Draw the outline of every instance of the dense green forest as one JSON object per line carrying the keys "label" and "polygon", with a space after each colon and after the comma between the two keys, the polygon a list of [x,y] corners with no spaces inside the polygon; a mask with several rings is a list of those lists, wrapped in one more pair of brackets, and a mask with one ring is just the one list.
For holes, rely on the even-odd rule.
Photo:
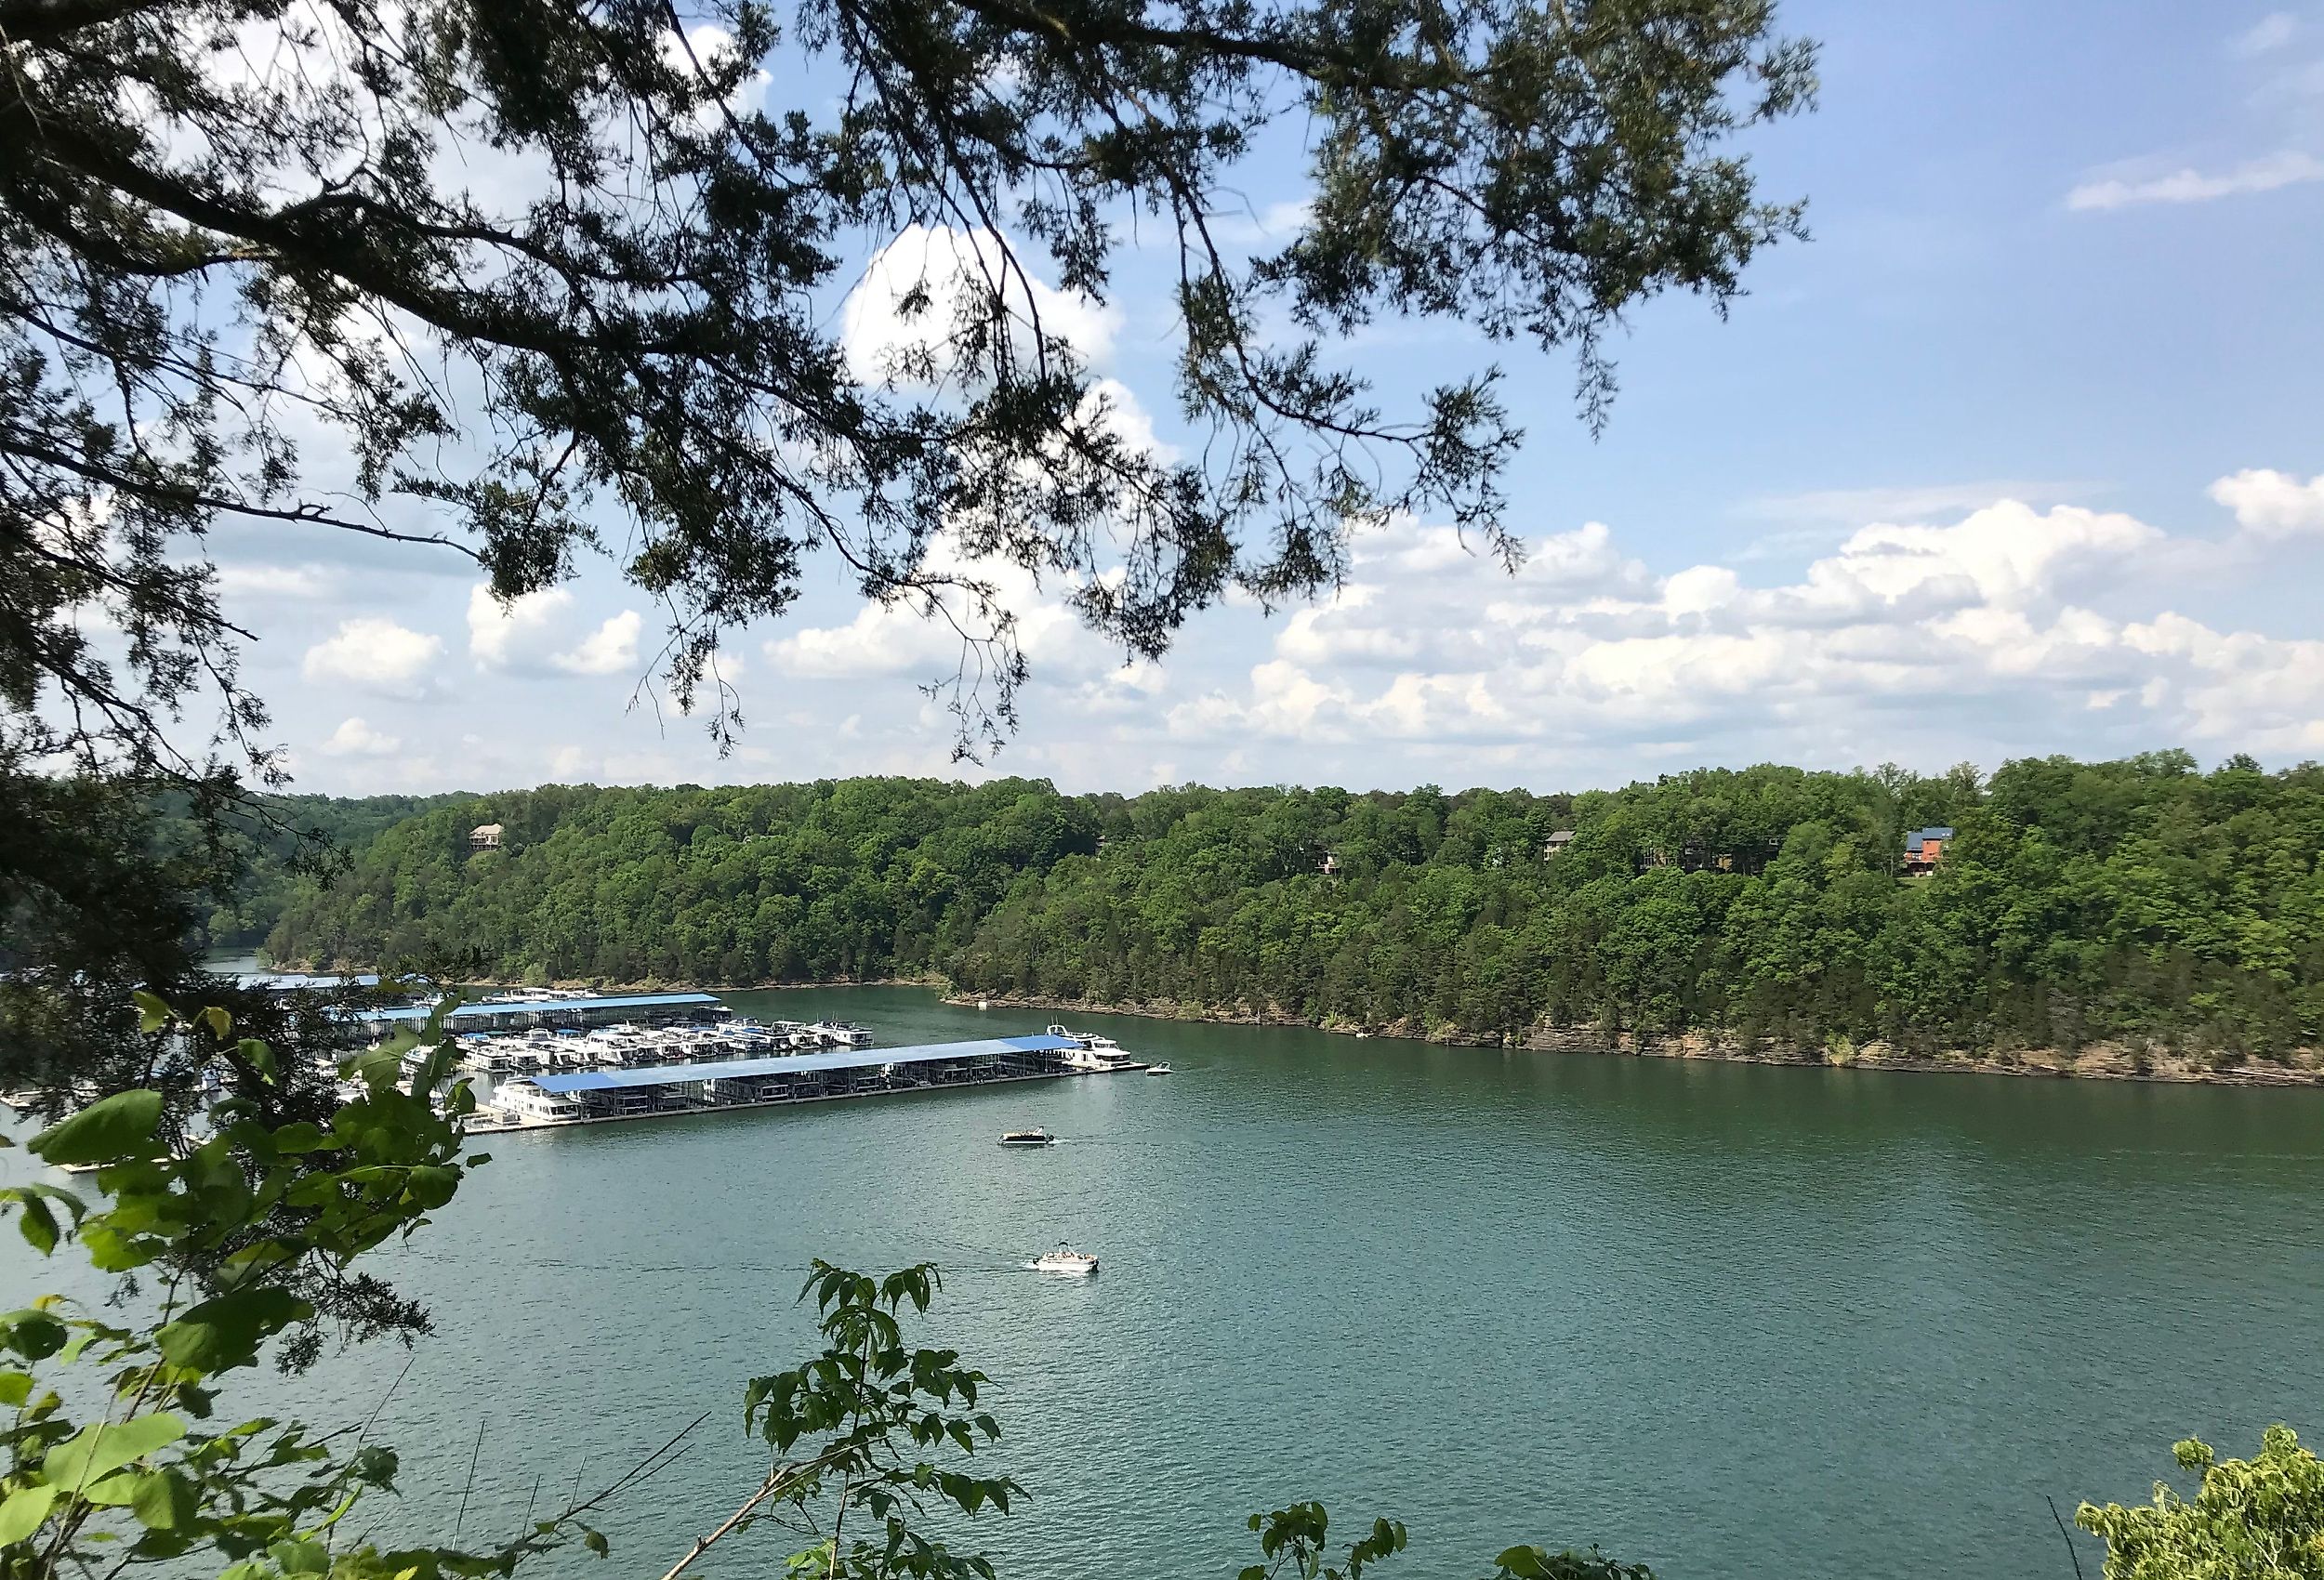
{"label": "dense green forest", "polygon": [[[392,825],[440,805],[471,803],[472,794],[424,797],[389,795],[346,798],[307,795],[269,797],[263,803],[273,821],[236,816],[228,836],[238,850],[245,875],[242,882],[219,900],[207,917],[205,930],[209,943],[218,948],[248,948],[262,941],[288,904],[300,874],[302,860],[344,861]],[[197,837],[181,807],[172,797],[165,802],[155,836],[165,845],[187,845]]]}
{"label": "dense green forest", "polygon": [[[940,974],[971,992],[1250,1013],[1454,1034],[1518,1034],[1543,1024],[1670,1033],[1710,1029],[1808,1046],[1882,1039],[1907,1052],[2080,1047],[2095,1041],[2268,1060],[2317,1043],[2324,1008],[2324,769],[2268,772],[2239,757],[2208,774],[2176,751],[2110,763],[2020,759],[1992,774],[1707,770],[1585,795],[1173,788],[1135,796],[1063,797],[1044,783],[875,779],[737,788],[561,788],[437,799],[357,842],[350,870],[328,881],[274,878],[270,951],[280,961],[346,966],[464,961],[501,980],[741,983]],[[1933,823],[1960,830],[1933,876],[1897,876],[1905,832]],[[507,848],[471,854],[469,827],[501,822]],[[357,832],[392,809],[376,800],[334,814]]]}

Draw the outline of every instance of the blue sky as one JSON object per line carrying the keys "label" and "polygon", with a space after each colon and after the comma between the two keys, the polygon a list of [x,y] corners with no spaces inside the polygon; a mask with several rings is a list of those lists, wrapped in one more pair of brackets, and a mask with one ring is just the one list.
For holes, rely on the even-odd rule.
{"label": "blue sky", "polygon": [[[1534,560],[1513,583],[1421,520],[1369,541],[1340,599],[1270,618],[1238,604],[1205,615],[1166,665],[1127,672],[1039,589],[1023,586],[1034,672],[1021,735],[982,771],[949,765],[950,731],[913,683],[948,666],[940,640],[893,617],[861,617],[829,566],[790,620],[737,638],[746,746],[721,762],[693,721],[656,716],[645,677],[659,627],[650,604],[600,561],[562,592],[503,617],[449,560],[421,570],[406,551],[332,560],[281,534],[219,533],[230,605],[264,638],[248,663],[305,789],[329,791],[799,778],[865,771],[1034,773],[1076,791],[1188,781],[1583,787],[1707,762],[1985,764],[2038,751],[2104,755],[2183,744],[2209,760],[2245,748],[2274,763],[2324,756],[2324,6],[1789,4],[1782,24],[1823,41],[1822,109],[1753,137],[1754,160],[1772,196],[1806,195],[1814,241],[1765,254],[1726,323],[1691,298],[1659,301],[1635,315],[1618,349],[1624,391],[1598,442],[1573,421],[1568,362],[1417,326],[1371,335],[1349,355],[1391,388],[1499,357],[1529,441],[1510,482]],[[1148,412],[1169,406],[1157,254],[1129,257],[1115,301],[1082,315],[1098,368]],[[1252,165],[1241,184],[1261,219],[1301,195],[1294,160]]]}

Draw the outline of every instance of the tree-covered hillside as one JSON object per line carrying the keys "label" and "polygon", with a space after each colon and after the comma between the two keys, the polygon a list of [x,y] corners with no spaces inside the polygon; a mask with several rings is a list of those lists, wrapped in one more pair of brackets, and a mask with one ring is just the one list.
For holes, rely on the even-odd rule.
{"label": "tree-covered hillside", "polygon": [[[2105,764],[2022,759],[1994,774],[1816,773],[1777,767],[1696,772],[1587,795],[1172,788],[1134,797],[1062,797],[1045,783],[864,780],[769,787],[652,790],[563,788],[447,800],[376,836],[337,881],[299,883],[269,942],[277,958],[352,966],[469,956],[506,979],[756,982],[942,972],[966,990],[1097,1003],[1158,1005],[1471,1034],[1521,1034],[1541,1023],[1662,1032],[1716,1029],[1805,1044],[1880,1038],[1908,1050],[2079,1046],[2103,1039],[2270,1059],[2316,1043],[2324,1015],[2324,769],[2266,773],[2241,757],[2206,775],[2183,753]],[[1933,876],[1897,876],[1905,833],[1929,823],[1959,829]],[[504,850],[470,853],[469,828],[488,820],[506,825]]]}
{"label": "tree-covered hillside", "polygon": [[[351,859],[386,829],[438,805],[472,800],[469,795],[337,797],[271,794],[228,820],[223,835],[243,872],[239,882],[212,906],[203,930],[209,947],[244,950],[263,941],[293,895],[302,861],[326,863]],[[155,823],[155,836],[163,845],[191,846],[202,833],[184,810],[180,796],[164,796]]]}

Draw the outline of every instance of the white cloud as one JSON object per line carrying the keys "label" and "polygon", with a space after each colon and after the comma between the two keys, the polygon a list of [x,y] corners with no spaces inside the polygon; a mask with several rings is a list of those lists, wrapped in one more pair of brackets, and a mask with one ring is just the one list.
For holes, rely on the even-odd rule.
{"label": "white cloud", "polygon": [[[2213,541],[2173,536],[2126,514],[1999,500],[1945,525],[1865,525],[1791,581],[1753,586],[1728,566],[1693,565],[1657,577],[1622,554],[1603,524],[1539,541],[1524,574],[1507,579],[1488,565],[1410,557],[1434,541],[1424,529],[1406,532],[1404,549],[1372,555],[1337,597],[1287,621],[1266,661],[1169,708],[1169,733],[1183,741],[1267,744],[1294,757],[1342,750],[1362,760],[1457,747],[1467,772],[1502,750],[1665,751],[1686,760],[1730,756],[1843,761],[1904,756],[1937,731],[2009,749],[2053,749],[2066,709],[2125,738],[2125,750],[2182,737],[2290,752],[2324,743],[2324,643],[2220,631],[2169,609],[2127,619],[2092,601],[2166,596],[2177,570],[2219,548]],[[2222,479],[2213,493],[2257,529],[2286,533],[2324,524],[2324,487],[2269,473]]]}
{"label": "white cloud", "polygon": [[[1238,209],[1217,212],[1205,216],[1205,228],[1212,241],[1221,244],[1279,245],[1289,241],[1307,225],[1313,211],[1312,199],[1275,201],[1261,210]],[[1162,228],[1163,236],[1175,246],[1175,229]]]}
{"label": "white cloud", "polygon": [[480,583],[471,588],[467,612],[469,652],[481,668],[522,675],[568,674],[599,677],[638,667],[643,617],[635,610],[621,610],[584,635],[576,630],[574,596],[568,587],[544,588],[505,604],[493,596],[488,586]]}
{"label": "white cloud", "polygon": [[286,600],[311,600],[334,597],[341,588],[339,574],[333,569],[316,564],[284,564],[255,562],[224,562],[215,567],[216,582],[220,594],[229,599],[264,599]]}
{"label": "white cloud", "polygon": [[997,296],[1022,331],[1022,350],[1031,353],[1035,324],[1045,336],[1062,339],[1088,363],[1102,363],[1109,357],[1121,317],[1118,309],[1077,294],[1059,291],[1034,274],[1031,257],[1022,249],[1012,249],[992,231],[910,225],[874,255],[842,309],[840,342],[852,366],[862,378],[916,388],[931,387],[952,376],[959,359],[950,347],[965,308]]}
{"label": "white cloud", "polygon": [[2291,42],[2300,30],[2297,19],[2289,12],[2276,12],[2268,15],[2238,34],[2229,43],[2230,53],[2240,57],[2249,58],[2270,53]]}
{"label": "white cloud", "polygon": [[2324,179],[2324,160],[2304,151],[2288,150],[2250,161],[2225,171],[2207,174],[2189,167],[2143,178],[2111,178],[2082,183],[2067,193],[2067,205],[2071,210],[2107,210],[2144,204],[2204,202],[2228,196],[2269,191],[2292,185]]}
{"label": "white cloud", "polygon": [[364,616],[344,620],[332,637],[306,650],[300,673],[310,683],[337,682],[387,695],[410,697],[421,694],[427,686],[427,672],[444,646],[438,637],[406,628],[385,617]]}
{"label": "white cloud", "polygon": [[[698,77],[723,70],[734,55],[734,42],[731,32],[706,22],[688,29],[683,35],[665,31],[659,41],[660,53],[666,65]],[[770,74],[761,69],[746,72],[725,100],[726,107],[741,114],[761,108]],[[696,112],[696,119],[706,125],[717,125],[723,117],[716,107],[706,105]]]}
{"label": "white cloud", "polygon": [[638,611],[625,610],[605,621],[572,651],[552,655],[551,664],[570,673],[593,676],[636,670],[639,660],[639,641],[642,620]]}
{"label": "white cloud", "polygon": [[2241,528],[2263,538],[2281,539],[2305,533],[2324,533],[2324,473],[2302,482],[2297,476],[2270,469],[2248,469],[2216,481],[2210,489],[2211,497],[2232,511]]}
{"label": "white cloud", "polygon": [[385,757],[394,755],[402,746],[402,738],[382,733],[359,716],[345,718],[320,748],[324,755],[336,757]]}
{"label": "white cloud", "polygon": [[572,607],[574,597],[569,587],[552,587],[527,594],[505,604],[495,597],[486,584],[472,586],[467,612],[469,653],[481,666],[495,668],[535,666],[546,662],[557,647],[556,627],[560,617]]}

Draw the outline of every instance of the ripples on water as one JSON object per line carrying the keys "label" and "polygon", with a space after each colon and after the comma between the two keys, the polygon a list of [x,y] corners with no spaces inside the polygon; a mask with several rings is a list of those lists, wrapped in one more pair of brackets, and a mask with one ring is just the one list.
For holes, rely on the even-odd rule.
{"label": "ripples on water", "polygon": [[[979,1524],[1005,1580],[1229,1576],[1246,1560],[1248,1511],[1316,1496],[1351,1526],[1379,1511],[1408,1521],[1414,1548],[1393,1567],[1417,1580],[1482,1573],[1509,1542],[1598,1543],[1673,1580],[1688,1576],[2054,1575],[2071,1571],[2042,1498],[2142,1497],[2183,1434],[2244,1454],[2270,1419],[2324,1430],[2324,1312],[2314,1225],[2324,1196],[2324,1096],[1455,1051],[1293,1032],[1112,1020],[1106,1030],[1179,1068],[1168,1080],[1129,1075],[488,1139],[496,1159],[392,1271],[432,1303],[441,1332],[414,1353],[367,1352],[301,1407],[335,1418],[364,1415],[395,1385],[376,1433],[403,1450],[412,1494],[395,1522],[450,1526],[480,1419],[485,1429],[469,1537],[617,1471],[707,1408],[691,1449],[607,1521],[620,1573],[658,1573],[755,1484],[761,1461],[741,1436],[740,1384],[801,1355],[810,1325],[792,1301],[814,1255],[871,1270],[932,1257],[946,1278],[931,1333],[993,1375],[1005,1437],[992,1459],[1034,1494],[1015,1519]],[[1039,1013],[949,1009],[909,989],[735,996],[745,1012],[867,1020],[886,1045],[1037,1029]],[[1103,1257],[1095,1279],[1044,1277],[1023,1264],[1063,1239]],[[711,1573],[770,1569],[782,1556],[768,1532]],[[1049,1150],[999,1149],[1001,1130],[1038,1124],[1068,1139]],[[558,1573],[614,1573],[575,1554]]]}

